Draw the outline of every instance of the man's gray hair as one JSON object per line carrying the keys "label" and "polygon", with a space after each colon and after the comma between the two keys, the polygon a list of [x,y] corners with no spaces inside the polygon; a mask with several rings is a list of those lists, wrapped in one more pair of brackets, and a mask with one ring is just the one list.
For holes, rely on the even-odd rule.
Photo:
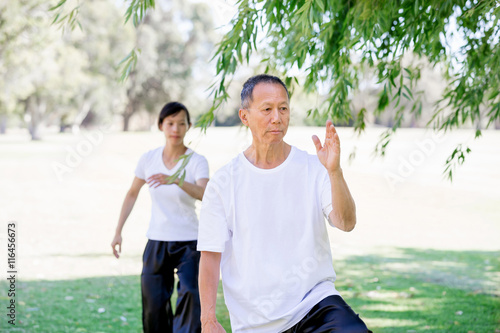
{"label": "man's gray hair", "polygon": [[291,99],[287,88],[283,81],[278,77],[266,74],[260,74],[255,76],[250,77],[244,84],[241,93],[241,107],[246,110],[249,106],[249,105],[252,100],[252,96],[254,87],[259,83],[265,83],[278,84],[284,87],[286,91],[288,99]]}

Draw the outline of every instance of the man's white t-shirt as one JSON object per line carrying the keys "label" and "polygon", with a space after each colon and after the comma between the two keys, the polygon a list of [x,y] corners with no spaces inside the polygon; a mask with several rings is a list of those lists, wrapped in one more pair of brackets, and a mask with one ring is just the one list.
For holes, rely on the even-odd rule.
{"label": "man's white t-shirt", "polygon": [[[175,184],[169,185],[161,185],[155,188],[149,187],[149,191],[151,196],[152,208],[150,223],[146,236],[151,240],[166,241],[187,241],[196,240],[198,235],[198,219],[195,210],[195,202],[196,200]],[[169,176],[173,174],[181,167],[183,160],[179,160],[173,169],[168,169],[165,165],[162,157],[164,146],[145,152],[141,157],[137,165],[135,172],[135,176],[146,181],[150,176],[161,173]],[[209,178],[209,173],[207,159],[188,148],[185,155],[192,154],[185,168],[186,175],[184,181],[195,183],[198,179]]]}
{"label": "man's white t-shirt", "polygon": [[327,172],[316,156],[292,147],[289,156],[281,165],[272,169],[257,168],[241,153],[229,163],[216,172],[208,184],[202,202],[198,240],[198,251],[221,252],[221,269],[225,301],[228,308],[233,332],[253,332],[257,333],[280,332],[293,326],[307,314],[311,308],[327,296],[338,295],[334,285],[335,277],[326,226],[325,217],[332,211],[330,182]]}

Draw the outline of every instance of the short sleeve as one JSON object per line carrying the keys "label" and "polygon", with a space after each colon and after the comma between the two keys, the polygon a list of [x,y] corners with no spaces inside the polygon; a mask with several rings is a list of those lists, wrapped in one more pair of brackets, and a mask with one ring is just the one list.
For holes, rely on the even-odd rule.
{"label": "short sleeve", "polygon": [[204,179],[204,178],[208,179],[209,177],[209,168],[207,160],[204,156],[200,155],[198,155],[198,160],[195,168],[195,172],[194,177],[195,175],[195,180]]}
{"label": "short sleeve", "polygon": [[215,180],[209,181],[204,194],[201,207],[198,234],[197,251],[223,252],[230,233],[229,230],[223,202],[222,198],[215,185]]}
{"label": "short sleeve", "polygon": [[135,176],[138,178],[145,180],[146,178],[146,172],[147,156],[147,152],[140,157],[135,170]]}
{"label": "short sleeve", "polygon": [[325,170],[322,177],[320,177],[321,181],[321,200],[323,213],[326,219],[328,220],[329,224],[333,226],[333,225],[329,218],[329,214],[333,211],[331,192],[331,185],[330,178]]}

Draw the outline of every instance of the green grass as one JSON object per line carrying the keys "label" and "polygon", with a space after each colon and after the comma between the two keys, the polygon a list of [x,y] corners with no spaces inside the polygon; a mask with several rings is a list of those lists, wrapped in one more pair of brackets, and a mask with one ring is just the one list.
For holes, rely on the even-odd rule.
{"label": "green grass", "polygon": [[[499,295],[500,261],[498,252],[437,251],[434,250],[393,249],[382,255],[352,256],[334,263],[337,273],[337,288],[346,300],[374,332],[464,332],[487,333],[500,331],[500,299]],[[4,314],[0,323],[0,332],[141,332],[140,278],[136,276],[117,277],[104,277],[62,281],[29,281],[17,283],[18,323],[14,329],[7,322]],[[217,317],[229,333],[229,317],[224,304],[222,293],[219,288]],[[0,299],[3,309],[8,300],[6,293],[7,283],[0,282]]]}
{"label": "green grass", "polygon": [[[0,332],[90,332],[94,333],[105,332],[142,332],[140,281],[140,276],[121,276],[119,277],[104,277],[57,281],[39,281],[17,282],[17,291],[16,295],[17,307],[17,323],[15,327],[9,324],[3,316],[0,325]],[[223,327],[230,331],[229,315],[224,305],[221,285],[219,287],[217,316]],[[8,302],[7,293],[7,285],[3,281],[0,285],[0,299],[2,306]],[[171,302],[174,307],[177,296],[175,291]]]}
{"label": "green grass", "polygon": [[374,332],[472,332],[479,333],[500,332],[500,258],[498,252],[448,251],[403,249],[393,249],[388,254],[382,255],[355,256],[335,263],[337,278],[336,286],[348,303],[365,321]]}

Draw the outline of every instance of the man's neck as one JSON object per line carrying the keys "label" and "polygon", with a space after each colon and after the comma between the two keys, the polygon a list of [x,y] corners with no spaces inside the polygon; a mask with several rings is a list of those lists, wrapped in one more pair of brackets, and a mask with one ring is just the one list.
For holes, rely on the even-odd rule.
{"label": "man's neck", "polygon": [[270,169],[274,168],[278,166],[284,162],[288,156],[291,150],[291,146],[283,141],[279,143],[275,144],[266,144],[258,143],[254,141],[250,147],[244,152],[245,157],[255,166],[262,169]]}

